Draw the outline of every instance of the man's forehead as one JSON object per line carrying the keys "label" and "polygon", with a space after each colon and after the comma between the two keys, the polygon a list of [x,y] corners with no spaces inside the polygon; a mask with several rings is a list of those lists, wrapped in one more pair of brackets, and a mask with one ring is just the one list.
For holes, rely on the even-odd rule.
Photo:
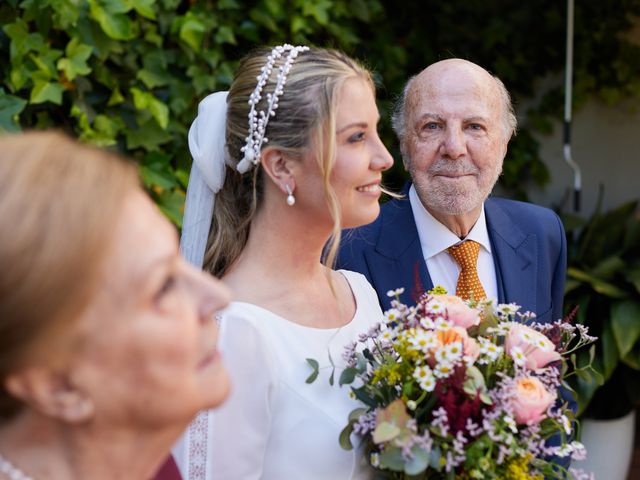
{"label": "man's forehead", "polygon": [[421,116],[430,113],[436,113],[443,114],[447,111],[455,112],[462,115],[483,115],[490,116],[500,113],[501,107],[500,92],[493,77],[485,78],[475,75],[452,76],[444,74],[445,75],[425,75],[416,79],[411,88],[407,100],[407,106],[414,116]]}

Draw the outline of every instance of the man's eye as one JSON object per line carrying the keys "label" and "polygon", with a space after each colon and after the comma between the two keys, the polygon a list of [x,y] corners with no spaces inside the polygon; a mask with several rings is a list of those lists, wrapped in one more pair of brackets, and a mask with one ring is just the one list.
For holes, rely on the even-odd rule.
{"label": "man's eye", "polygon": [[469,125],[469,128],[473,130],[482,130],[482,125],[475,123]]}
{"label": "man's eye", "polygon": [[434,130],[438,128],[440,126],[435,122],[428,122],[423,126],[423,130]]}

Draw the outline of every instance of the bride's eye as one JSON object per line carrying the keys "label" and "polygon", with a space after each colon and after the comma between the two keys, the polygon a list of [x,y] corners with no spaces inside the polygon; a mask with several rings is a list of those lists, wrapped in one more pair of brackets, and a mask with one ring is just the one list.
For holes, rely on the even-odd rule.
{"label": "bride's eye", "polygon": [[169,274],[164,280],[161,286],[157,291],[154,297],[156,301],[160,301],[165,295],[172,291],[176,284],[177,280],[175,274]]}
{"label": "bride's eye", "polygon": [[348,140],[349,143],[356,143],[361,141],[364,140],[365,136],[365,133],[363,132],[359,132],[350,136]]}

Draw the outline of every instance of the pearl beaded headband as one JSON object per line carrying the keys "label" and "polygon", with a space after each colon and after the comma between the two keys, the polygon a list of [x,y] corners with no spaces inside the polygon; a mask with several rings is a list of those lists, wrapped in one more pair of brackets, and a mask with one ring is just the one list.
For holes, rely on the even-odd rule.
{"label": "pearl beaded headband", "polygon": [[[261,68],[261,73],[257,78],[258,82],[248,101],[251,107],[248,116],[248,123],[249,127],[245,145],[240,149],[244,154],[243,158],[237,165],[238,172],[245,173],[259,163],[261,147],[263,143],[267,143],[268,139],[265,134],[270,117],[275,116],[275,112],[278,107],[278,97],[284,93],[284,86],[292,65],[299,53],[309,50],[308,46],[294,46],[286,44],[275,47],[267,58],[267,63]],[[266,94],[267,102],[267,110],[256,111],[256,106],[262,98],[262,91],[270,76],[275,62],[288,52],[286,59],[279,69],[274,92]]]}

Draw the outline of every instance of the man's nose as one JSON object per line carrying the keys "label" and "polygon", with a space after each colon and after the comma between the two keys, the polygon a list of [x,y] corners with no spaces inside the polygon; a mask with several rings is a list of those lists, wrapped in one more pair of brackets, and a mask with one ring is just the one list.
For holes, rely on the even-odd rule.
{"label": "man's nose", "polygon": [[453,160],[457,159],[466,153],[466,143],[464,133],[460,127],[448,127],[445,132],[441,146],[440,146],[442,155]]}

